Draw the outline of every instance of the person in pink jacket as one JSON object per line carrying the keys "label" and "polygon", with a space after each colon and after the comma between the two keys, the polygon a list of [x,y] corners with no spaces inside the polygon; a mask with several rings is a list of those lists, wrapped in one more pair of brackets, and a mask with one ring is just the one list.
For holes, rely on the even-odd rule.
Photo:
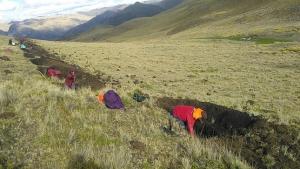
{"label": "person in pink jacket", "polygon": [[47,76],[50,77],[59,78],[60,77],[62,73],[58,70],[52,67],[49,67],[47,70]]}
{"label": "person in pink jacket", "polygon": [[65,79],[65,87],[68,89],[75,89],[75,78],[76,80],[75,72],[76,71],[73,70],[69,71],[69,72],[67,76]]}
{"label": "person in pink jacket", "polygon": [[[174,117],[182,122],[186,124],[186,127],[191,135],[194,136],[194,127],[196,120],[201,119],[206,119],[207,117],[206,112],[200,108],[196,108],[192,106],[180,105],[173,107],[172,116]],[[172,127],[170,123],[170,125],[170,130]]]}

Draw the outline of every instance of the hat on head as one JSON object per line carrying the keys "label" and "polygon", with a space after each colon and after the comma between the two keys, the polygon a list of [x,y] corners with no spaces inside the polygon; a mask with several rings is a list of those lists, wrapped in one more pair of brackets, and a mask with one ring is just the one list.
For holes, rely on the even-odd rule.
{"label": "hat on head", "polygon": [[202,118],[204,110],[203,112],[203,110],[199,108],[195,108],[193,112],[193,118],[197,120],[198,119]]}

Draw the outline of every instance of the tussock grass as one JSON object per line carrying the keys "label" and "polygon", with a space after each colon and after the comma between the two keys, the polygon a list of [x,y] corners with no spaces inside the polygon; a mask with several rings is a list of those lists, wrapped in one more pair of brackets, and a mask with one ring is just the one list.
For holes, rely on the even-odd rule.
{"label": "tussock grass", "polygon": [[[268,0],[259,2],[260,7],[256,9],[258,1],[241,1],[238,8],[232,5],[234,1],[226,1],[212,8],[204,8],[218,1],[194,1],[190,0],[177,8],[152,18],[134,20],[115,28],[83,34],[87,39],[119,41],[142,40],[137,42],[115,43],[79,43],[38,41],[41,45],[67,62],[77,64],[94,74],[105,72],[105,76],[119,79],[121,86],[116,87],[108,85],[106,89],[114,88],[121,96],[127,108],[126,112],[111,111],[98,103],[95,96],[98,92],[85,88],[75,91],[68,91],[62,88],[62,81],[46,79],[36,71],[36,67],[23,57],[21,51],[13,47],[11,53],[7,52],[7,38],[0,37],[0,55],[8,55],[12,60],[8,62],[0,61],[0,134],[0,168],[133,168],[253,168],[238,155],[231,153],[218,138],[202,139],[190,138],[186,132],[180,131],[180,136],[169,136],[159,128],[167,123],[168,119],[165,111],[157,107],[156,98],[164,96],[188,98],[209,102],[262,116],[284,123],[298,125],[300,120],[299,63],[298,51],[299,43],[275,43],[274,39],[263,39],[259,42],[269,45],[259,45],[249,42],[231,41],[224,39],[191,39],[196,38],[217,36],[224,37],[278,30],[282,33],[298,33],[299,24],[296,16],[289,21],[290,16],[284,14],[280,16],[282,23],[275,19],[278,15],[273,9],[288,9],[299,1],[292,0],[286,5]],[[131,97],[134,90],[141,90],[151,96],[149,100],[141,104],[135,102]],[[271,166],[274,161],[271,156],[265,156],[264,161]],[[144,43],[144,39],[156,39]],[[295,31],[286,28],[295,27]],[[168,35],[173,39],[164,39]],[[203,13],[199,14],[200,8]],[[259,15],[273,13],[270,15]]]}
{"label": "tussock grass", "polygon": [[[126,90],[132,88],[139,89],[149,94],[153,97],[159,97],[163,96],[188,98],[215,103],[239,110],[253,113],[257,115],[262,115],[272,120],[279,121],[286,124],[299,124],[299,93],[297,90],[299,87],[299,73],[297,64],[299,60],[297,53],[286,50],[288,48],[297,48],[300,44],[296,42],[277,43],[265,45],[260,45],[250,42],[231,41],[223,39],[194,39],[187,41],[183,41],[167,40],[158,42],[106,43],[99,43],[49,42],[41,41],[40,44],[51,48],[50,52],[60,52],[60,54],[67,55],[66,61],[83,66],[91,72],[97,73],[97,71],[105,72],[107,76],[111,76],[120,81],[123,89]],[[135,84],[136,79],[141,83]]]}
{"label": "tussock grass", "polygon": [[[183,132],[184,137],[177,136],[173,137],[166,134],[159,127],[167,123],[167,116],[164,110],[156,107],[154,97],[142,104],[135,103],[130,94],[139,87],[132,85],[125,85],[117,90],[126,104],[127,110],[123,112],[109,110],[97,102],[95,91],[85,88],[75,91],[64,90],[59,80],[46,79],[39,74],[34,66],[22,56],[20,51],[16,49],[16,53],[9,55],[12,59],[10,70],[15,72],[7,76],[1,76],[0,92],[1,98],[1,105],[0,114],[15,114],[6,118],[0,118],[0,168],[101,168],[191,168],[225,168],[229,166],[238,166],[238,168],[250,168],[247,164],[224,148],[221,143],[217,141],[201,140],[190,138],[187,133]],[[0,40],[0,46],[6,48],[6,38]],[[5,64],[0,64],[0,72],[7,68]]]}
{"label": "tussock grass", "polygon": [[[155,155],[159,154],[162,159],[167,159],[169,166],[200,168],[248,168],[238,154],[234,155],[229,151],[230,147],[224,147],[219,139],[211,139],[198,141],[192,140],[184,134],[180,136],[181,141],[176,142],[176,151],[160,145],[162,136],[158,126],[167,123],[164,111],[158,108],[155,102],[156,98],[166,96],[196,99],[263,116],[273,121],[281,123],[299,126],[299,94],[297,90],[299,86],[299,73],[297,66],[299,59],[296,53],[285,49],[299,46],[298,42],[289,42],[261,45],[250,42],[232,41],[224,39],[195,39],[187,41],[165,40],[160,42],[100,43],[48,42],[40,41],[41,46],[49,46],[49,51],[68,56],[65,60],[85,67],[89,71],[95,74],[99,71],[119,80],[121,85],[117,90],[121,95],[129,109],[125,116],[114,116],[119,124],[125,124],[131,128],[116,126],[121,136],[127,140],[138,140],[152,148],[145,150]],[[131,101],[132,94],[137,89],[151,95],[151,99],[143,106]],[[273,166],[274,158],[267,157],[263,158],[267,165]],[[165,167],[162,161],[155,161],[156,166]],[[136,124],[128,124],[127,118],[132,120]],[[139,164],[146,167],[150,166],[148,162]],[[173,144],[172,142],[165,140],[164,144]],[[165,157],[172,153],[172,158]],[[76,51],[70,49],[76,47]],[[136,158],[135,153],[131,157]]]}
{"label": "tussock grass", "polygon": [[[35,79],[36,83],[32,84],[30,79],[24,78],[21,84],[15,81],[20,81],[20,79],[11,80],[1,84],[1,88],[9,93],[14,90],[14,95],[21,96],[8,103],[2,111],[13,110],[21,121],[24,127],[15,129],[14,125],[10,126],[13,130],[25,132],[16,143],[21,147],[28,143],[28,150],[17,152],[10,150],[14,153],[23,153],[27,156],[24,165],[30,168],[38,167],[47,168],[74,168],[82,166],[94,168],[96,166],[99,168],[139,168],[145,165],[150,165],[155,168],[160,167],[164,168],[174,164],[174,167],[183,167],[187,160],[191,160],[188,165],[203,167],[214,168],[215,166],[222,167],[227,164],[244,168],[248,167],[224,148],[219,147],[217,142],[208,144],[201,141],[190,138],[186,133],[184,137],[171,137],[164,134],[158,127],[165,123],[166,118],[162,110],[149,108],[145,106],[138,105],[132,101],[131,106],[128,106],[126,112],[111,111],[98,104],[93,92],[87,89],[83,89],[76,92],[72,91],[67,91],[49,83],[41,78]],[[142,150],[132,148],[128,142],[136,140],[145,145],[146,149]],[[120,93],[123,98],[130,100],[125,92],[121,90]],[[223,161],[227,156],[231,158],[226,159],[226,163]],[[25,127],[30,127],[29,132]],[[13,165],[16,161],[12,160]],[[13,155],[7,158],[13,158]],[[31,84],[31,88],[27,87]]]}
{"label": "tussock grass", "polygon": [[[112,111],[107,109],[98,103],[95,96],[99,92],[84,88],[75,92],[63,89],[61,81],[43,78],[37,71],[36,67],[23,57],[18,50],[11,54],[12,62],[1,62],[0,70],[1,74],[0,94],[1,106],[1,115],[8,112],[16,115],[5,119],[0,119],[0,131],[1,145],[0,158],[2,167],[47,168],[225,168],[251,168],[239,155],[231,153],[218,138],[204,139],[198,139],[190,138],[186,132],[180,132],[181,136],[169,136],[162,131],[160,127],[167,124],[168,119],[165,111],[156,106],[156,98],[164,96],[179,97],[185,97],[210,102],[240,110],[262,115],[272,120],[278,120],[284,123],[295,124],[299,121],[299,85],[298,81],[299,73],[296,64],[299,60],[296,53],[284,50],[292,45],[298,47],[298,43],[273,44],[264,46],[246,42],[234,42],[226,40],[197,40],[181,41],[168,40],[157,43],[146,42],[132,43],[80,43],[52,42],[38,41],[42,46],[46,46],[49,51],[61,56],[68,62],[78,64],[93,73],[104,72],[109,76],[120,80],[121,86],[117,87],[108,85],[105,90],[113,88],[120,94],[127,108],[126,112]],[[150,100],[141,104],[135,102],[132,98],[132,92],[140,90],[150,95]],[[8,76],[2,73],[6,68],[14,72]],[[7,48],[5,40],[1,40],[1,48]],[[272,164],[272,158],[265,157],[265,161]]]}

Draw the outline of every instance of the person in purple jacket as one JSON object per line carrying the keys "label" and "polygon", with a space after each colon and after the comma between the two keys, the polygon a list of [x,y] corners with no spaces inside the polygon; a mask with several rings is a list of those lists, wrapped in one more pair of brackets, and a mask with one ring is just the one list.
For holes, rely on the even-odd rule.
{"label": "person in purple jacket", "polygon": [[101,91],[100,94],[98,96],[98,100],[100,103],[104,103],[105,104],[107,108],[112,109],[119,109],[124,110],[125,108],[120,97],[115,91],[111,90],[107,91],[104,95]]}

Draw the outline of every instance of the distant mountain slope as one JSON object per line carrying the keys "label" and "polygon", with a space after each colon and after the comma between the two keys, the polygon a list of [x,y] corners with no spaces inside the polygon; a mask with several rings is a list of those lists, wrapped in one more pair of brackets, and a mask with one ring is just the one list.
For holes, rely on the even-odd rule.
{"label": "distant mountain slope", "polygon": [[75,36],[83,32],[88,31],[95,27],[99,24],[107,25],[107,24],[109,21],[109,19],[116,15],[117,12],[112,11],[108,11],[104,13],[95,17],[87,22],[70,29],[63,35],[63,38],[66,38]]}
{"label": "distant mountain slope", "polygon": [[[281,34],[293,39],[299,37],[300,31],[300,0],[289,0],[285,1],[279,0],[185,0],[182,4],[158,15],[148,18],[137,19],[130,21],[104,32],[101,29],[98,34],[96,29],[92,30],[92,32],[83,34],[77,37],[76,41],[104,41],[121,41],[157,38],[168,36],[172,36],[174,38],[199,38],[206,37],[229,36],[233,36],[239,34],[247,34],[258,33],[265,34],[269,33],[276,34]],[[90,34],[94,34],[93,39],[86,38]]]}
{"label": "distant mountain slope", "polygon": [[0,35],[7,35],[7,32],[0,30]]}
{"label": "distant mountain slope", "polygon": [[8,31],[10,25],[7,23],[1,23],[0,21],[0,30],[5,32]]}
{"label": "distant mountain slope", "polygon": [[149,4],[145,4],[138,2],[134,4],[127,7],[122,10],[118,11],[108,11],[102,14],[95,17],[89,21],[85,23],[71,29],[65,34],[64,38],[67,39],[73,38],[81,33],[91,30],[93,28],[98,27],[102,25],[106,25],[117,26],[125,22],[136,18],[143,17],[150,17],[155,15],[164,10],[160,7],[156,5]]}
{"label": "distant mountain slope", "polygon": [[129,5],[119,5],[111,7],[106,7],[99,9],[95,9],[90,11],[78,12],[78,14],[81,14],[89,16],[94,17],[98,15],[100,15],[107,11],[116,11],[121,10],[127,7]]}
{"label": "distant mountain slope", "polygon": [[150,17],[159,13],[163,10],[163,9],[155,5],[149,4],[145,4],[137,2],[137,3],[134,4],[129,6],[115,15],[114,17],[109,19],[107,23],[109,25],[111,25],[116,26],[121,24],[132,19],[142,17]]}
{"label": "distant mountain slope", "polygon": [[10,27],[8,33],[12,35],[21,35],[26,36],[32,38],[47,40],[57,40],[63,35],[70,29],[87,21],[98,14],[102,14],[104,12],[108,10],[114,11],[117,10],[122,9],[126,6],[122,5],[118,5],[118,6],[106,8],[97,9],[85,12],[81,12],[73,14],[61,16],[47,18],[37,19],[30,19],[22,21],[14,22],[12,22]]}
{"label": "distant mountain slope", "polygon": [[91,17],[81,16],[77,16],[75,17],[59,17],[55,18],[39,19],[30,19],[18,22],[12,22],[12,23],[8,31],[9,34],[14,35],[19,35],[26,36],[32,38],[48,40],[54,40],[58,38],[63,35],[66,31],[72,27],[82,23]]}

